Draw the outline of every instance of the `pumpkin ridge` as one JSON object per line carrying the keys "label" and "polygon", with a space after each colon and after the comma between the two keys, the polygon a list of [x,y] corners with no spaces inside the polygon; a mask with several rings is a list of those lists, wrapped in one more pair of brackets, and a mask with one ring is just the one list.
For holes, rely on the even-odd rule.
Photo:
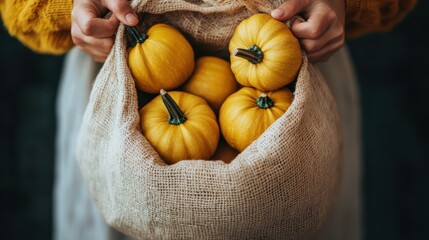
{"label": "pumpkin ridge", "polygon": [[[164,86],[164,79],[171,78],[171,74],[170,69],[164,69],[163,68],[161,72],[157,66],[161,65],[166,66],[171,66],[171,63],[162,56],[171,54],[171,51],[169,51],[168,47],[163,44],[159,44],[158,39],[151,39],[152,41],[147,40],[146,49],[150,49],[150,52],[161,53],[163,54],[157,54],[151,55],[145,54],[144,58],[147,62],[147,69],[151,69],[149,72],[151,81],[150,82],[152,87],[159,89],[162,88],[159,86],[162,86],[168,90],[170,90],[170,86]],[[152,69],[156,70],[157,71],[152,71]]]}
{"label": "pumpkin ridge", "polygon": [[[263,46],[264,46],[269,42],[273,42],[275,43],[277,38],[286,38],[285,35],[288,35],[288,31],[290,31],[287,26],[277,20],[271,19],[272,22],[273,20],[273,24],[270,24],[270,21],[267,21],[267,23],[263,25],[258,33],[258,37],[260,46],[263,50]],[[268,36],[272,36],[269,39]]]}
{"label": "pumpkin ridge", "polygon": [[[258,28],[256,27],[254,22],[253,19],[246,19],[244,23],[245,28],[243,28],[242,33],[240,38],[242,39],[246,39],[248,44],[249,45],[245,45],[245,47],[249,47],[254,44],[258,44],[257,41],[257,34],[254,33],[256,32],[252,30],[255,28]],[[256,24],[258,24],[257,22]]]}
{"label": "pumpkin ridge", "polygon": [[[132,69],[134,72],[134,74],[132,70],[132,74],[135,75],[144,76],[143,78],[149,79],[153,79],[153,75],[151,71],[150,71],[146,69],[150,69],[149,60],[147,54],[145,54],[145,45],[141,44],[143,45],[138,45],[136,46],[131,50],[133,55],[137,54],[141,56],[141,61],[133,61],[129,64],[133,65]],[[150,89],[155,87],[153,83],[152,82],[154,81],[137,81],[137,85],[142,89]]]}
{"label": "pumpkin ridge", "polygon": [[[159,150],[158,146],[161,146],[166,139],[165,134],[168,134],[168,126],[163,122],[161,122],[157,124],[152,124],[150,128],[149,127],[148,125],[144,126],[144,128],[149,129],[145,131],[143,130],[142,132],[145,137],[152,146],[156,151],[160,151]],[[155,131],[158,136],[162,136],[163,137],[154,138],[148,137],[146,136],[151,136],[155,135],[153,134]]]}
{"label": "pumpkin ridge", "polygon": [[185,154],[182,150],[185,148],[186,144],[185,143],[187,138],[184,135],[182,131],[183,124],[179,125],[171,125],[167,126],[169,127],[171,131],[167,131],[169,135],[169,136],[164,137],[167,142],[168,143],[164,145],[166,146],[170,146],[171,148],[171,152],[168,152],[164,155],[169,155],[171,154],[175,160],[184,160],[183,158],[188,155],[188,153],[185,149]]}
{"label": "pumpkin ridge", "polygon": [[[187,150],[189,155],[189,151],[193,153],[195,151],[199,151],[199,149],[195,149],[195,143],[198,142],[198,145],[204,147],[208,148],[212,147],[209,145],[211,145],[208,138],[207,137],[204,133],[205,129],[203,129],[196,124],[192,121],[188,121],[190,122],[182,127],[185,129],[189,136],[190,139],[191,137],[193,141],[185,141],[185,147]],[[203,156],[200,158],[208,158],[211,156]],[[184,132],[183,129],[182,132]]]}

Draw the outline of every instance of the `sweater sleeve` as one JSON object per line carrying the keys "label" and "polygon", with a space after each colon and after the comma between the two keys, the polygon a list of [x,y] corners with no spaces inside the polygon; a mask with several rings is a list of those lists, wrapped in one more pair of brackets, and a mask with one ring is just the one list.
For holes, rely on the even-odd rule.
{"label": "sweater sleeve", "polygon": [[347,4],[346,17],[346,35],[349,37],[353,37],[361,35],[365,33],[377,31],[385,31],[389,30],[403,19],[408,12],[415,6],[417,0],[346,0]]}
{"label": "sweater sleeve", "polygon": [[11,36],[15,37],[26,46],[39,53],[52,54],[63,54],[73,46],[73,44],[70,33],[71,21],[72,0],[0,0],[0,12],[4,25]]}

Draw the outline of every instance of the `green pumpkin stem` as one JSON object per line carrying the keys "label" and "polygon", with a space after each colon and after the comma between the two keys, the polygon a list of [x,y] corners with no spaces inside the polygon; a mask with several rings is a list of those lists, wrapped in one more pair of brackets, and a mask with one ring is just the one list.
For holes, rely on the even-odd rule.
{"label": "green pumpkin stem", "polygon": [[262,93],[261,96],[256,99],[256,103],[258,107],[265,109],[266,109],[270,108],[274,106],[274,103],[272,99],[268,97],[269,96],[265,93]]}
{"label": "green pumpkin stem", "polygon": [[130,36],[132,38],[132,42],[130,44],[131,47],[133,47],[138,43],[143,43],[148,37],[148,35],[141,33],[139,33],[137,29],[135,27],[129,26],[125,26],[127,32]]}
{"label": "green pumpkin stem", "polygon": [[263,53],[262,51],[258,46],[254,45],[246,49],[241,48],[233,49],[235,50],[231,53],[235,56],[243,58],[247,60],[253,64],[256,64],[262,62],[263,58]]}
{"label": "green pumpkin stem", "polygon": [[185,122],[187,119],[185,115],[173,99],[165,90],[161,89],[160,93],[163,101],[169,113],[169,123],[173,125],[179,125]]}

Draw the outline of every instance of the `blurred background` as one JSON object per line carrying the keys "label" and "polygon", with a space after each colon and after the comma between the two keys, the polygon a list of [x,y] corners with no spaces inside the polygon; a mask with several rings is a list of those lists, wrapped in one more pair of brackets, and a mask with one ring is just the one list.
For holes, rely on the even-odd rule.
{"label": "blurred background", "polygon": [[[429,103],[428,99],[429,79],[429,20],[428,16],[429,2],[420,0],[414,11],[410,13],[406,19],[390,32],[369,34],[357,39],[349,40],[348,45],[355,65],[361,91],[364,170],[363,185],[364,201],[365,240],[388,239],[429,239]],[[56,130],[55,106],[58,81],[61,73],[63,57],[38,55],[25,48],[16,39],[10,38],[1,23],[0,32],[0,132],[0,143],[1,235],[3,239],[50,239],[52,228],[52,191],[54,175],[54,142]]]}

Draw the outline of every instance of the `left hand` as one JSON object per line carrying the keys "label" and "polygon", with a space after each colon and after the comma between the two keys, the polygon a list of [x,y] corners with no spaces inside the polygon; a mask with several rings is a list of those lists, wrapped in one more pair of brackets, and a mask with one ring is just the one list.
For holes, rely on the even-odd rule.
{"label": "left hand", "polygon": [[[96,62],[104,62],[111,50],[114,43],[114,35],[116,32],[120,21],[127,25],[134,26],[138,24],[138,19],[130,5],[129,0],[74,0],[73,4],[71,33],[72,39],[76,46],[77,46],[91,56]],[[104,18],[110,10],[112,14],[108,19]]]}
{"label": "left hand", "polygon": [[302,21],[297,18],[292,22],[291,30],[296,37],[300,40],[301,45],[306,52],[308,59],[312,62],[320,62],[327,61],[331,55],[343,46],[345,41],[345,34],[344,30],[345,20],[345,0],[287,0],[276,9],[271,12],[272,17],[280,21],[285,21],[297,15],[301,16],[307,21]]}

